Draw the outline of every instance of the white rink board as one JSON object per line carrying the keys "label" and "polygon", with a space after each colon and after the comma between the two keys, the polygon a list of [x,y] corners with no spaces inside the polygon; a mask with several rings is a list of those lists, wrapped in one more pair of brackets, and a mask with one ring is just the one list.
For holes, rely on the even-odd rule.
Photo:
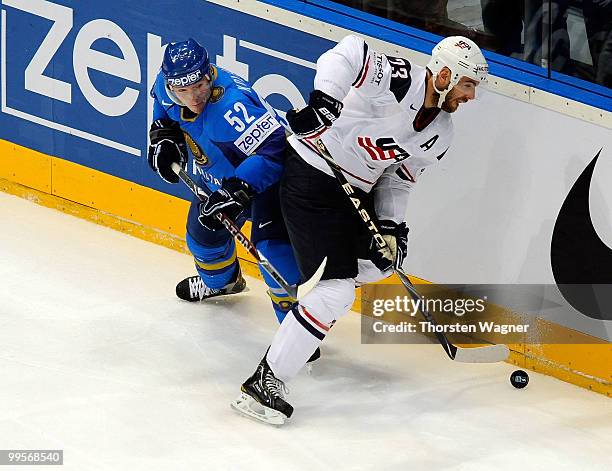
{"label": "white rink board", "polygon": [[[555,223],[562,205],[575,182],[598,152],[602,149],[593,173],[589,196],[590,217],[598,236],[608,247],[612,247],[612,164],[612,133],[607,129],[558,113],[493,93],[486,93],[481,100],[471,103],[456,113],[456,137],[453,145],[438,167],[424,172],[411,197],[407,217],[411,233],[411,243],[406,267],[417,276],[439,283],[531,284],[554,285],[551,257],[551,245]],[[553,318],[556,323],[602,338],[612,338],[612,322],[593,320],[567,305],[563,315]],[[575,256],[571,249],[566,256]]]}
{"label": "white rink board", "polygon": [[591,216],[602,240],[612,247],[612,185],[606,182],[612,181],[612,132],[607,129],[558,113],[493,93],[486,93],[482,98],[462,107],[454,116],[456,133],[453,145],[438,166],[424,172],[411,198],[408,215],[412,238],[410,265],[416,275],[443,283],[555,283],[550,266],[550,245],[554,224],[562,204],[575,181],[599,151],[603,149],[595,169],[591,191]]}

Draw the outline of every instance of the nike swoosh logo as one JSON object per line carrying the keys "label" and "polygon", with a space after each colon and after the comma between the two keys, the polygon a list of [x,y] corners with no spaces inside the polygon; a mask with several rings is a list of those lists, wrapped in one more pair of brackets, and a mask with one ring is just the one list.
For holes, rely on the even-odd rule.
{"label": "nike swoosh logo", "polygon": [[413,104],[410,104],[410,109],[415,110],[413,111],[418,111],[414,106]]}
{"label": "nike swoosh logo", "polygon": [[264,223],[259,223],[258,227],[261,229],[262,228],[272,223],[274,221],[268,221]]}
{"label": "nike swoosh logo", "polygon": [[163,106],[171,106],[175,104],[171,102],[169,103],[162,100],[162,102],[161,102]]}
{"label": "nike swoosh logo", "polygon": [[595,166],[602,150],[600,150],[576,181],[567,196],[559,212],[553,231],[551,243],[551,265],[554,278],[560,291],[567,302],[578,311],[591,318],[601,320],[612,320],[612,300],[610,295],[602,295],[604,289],[610,289],[593,285],[612,284],[612,249],[603,242],[594,228],[589,209],[589,192]]}

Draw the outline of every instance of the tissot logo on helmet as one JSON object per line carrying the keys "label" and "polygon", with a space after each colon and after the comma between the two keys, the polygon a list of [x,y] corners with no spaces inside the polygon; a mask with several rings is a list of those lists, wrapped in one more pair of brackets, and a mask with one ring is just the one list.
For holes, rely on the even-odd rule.
{"label": "tissot logo on helmet", "polygon": [[464,41],[460,41],[455,44],[455,46],[456,46],[463,49],[467,49],[470,50],[471,48],[471,46],[465,42]]}

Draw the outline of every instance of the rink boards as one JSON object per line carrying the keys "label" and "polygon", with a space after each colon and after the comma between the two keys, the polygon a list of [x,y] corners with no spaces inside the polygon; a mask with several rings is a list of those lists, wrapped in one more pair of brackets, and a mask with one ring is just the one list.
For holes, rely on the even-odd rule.
{"label": "rink boards", "polygon": [[[362,22],[326,12],[316,19],[310,6],[306,15],[253,1],[216,1],[186,0],[179,9],[166,10],[167,1],[131,2],[129,11],[116,1],[76,6],[69,1],[2,0],[1,51],[0,175],[2,189],[156,242],[182,250],[188,192],[179,185],[165,185],[146,165],[147,128],[152,105],[148,93],[159,66],[163,45],[192,35],[204,43],[216,63],[250,80],[259,93],[280,110],[303,106],[312,85],[316,58],[351,30],[361,33],[378,50],[423,64],[435,38],[424,33],[421,37],[386,33]],[[612,189],[606,182],[612,181],[612,120],[610,113],[504,79],[504,65],[492,63],[493,77],[490,92],[455,115],[456,137],[452,148],[435,169],[424,173],[411,199],[407,218],[412,231],[408,270],[418,277],[437,283],[556,283],[550,249],[554,230],[563,204],[577,180],[601,150],[593,169],[589,197],[590,220],[603,245],[612,248]],[[513,362],[610,395],[612,352],[608,345],[514,345]],[[557,329],[575,337],[575,343],[591,343],[588,336],[609,339],[610,322],[593,319],[577,311],[574,319],[565,320]],[[566,257],[582,257],[579,244]]]}

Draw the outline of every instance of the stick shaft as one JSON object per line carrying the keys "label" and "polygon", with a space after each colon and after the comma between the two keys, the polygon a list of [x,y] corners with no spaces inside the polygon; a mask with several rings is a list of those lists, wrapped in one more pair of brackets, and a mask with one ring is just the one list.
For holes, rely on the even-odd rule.
{"label": "stick shaft", "polygon": [[[226,216],[225,214],[219,213],[217,217],[232,236],[254,257],[257,262],[275,281],[288,295],[296,300],[299,289],[291,285],[283,278],[275,267],[264,257],[259,252],[251,241],[240,229],[235,222]],[[181,166],[173,162],[172,169],[178,176],[181,180],[200,200],[204,201],[213,192],[208,188],[198,186]]]}

